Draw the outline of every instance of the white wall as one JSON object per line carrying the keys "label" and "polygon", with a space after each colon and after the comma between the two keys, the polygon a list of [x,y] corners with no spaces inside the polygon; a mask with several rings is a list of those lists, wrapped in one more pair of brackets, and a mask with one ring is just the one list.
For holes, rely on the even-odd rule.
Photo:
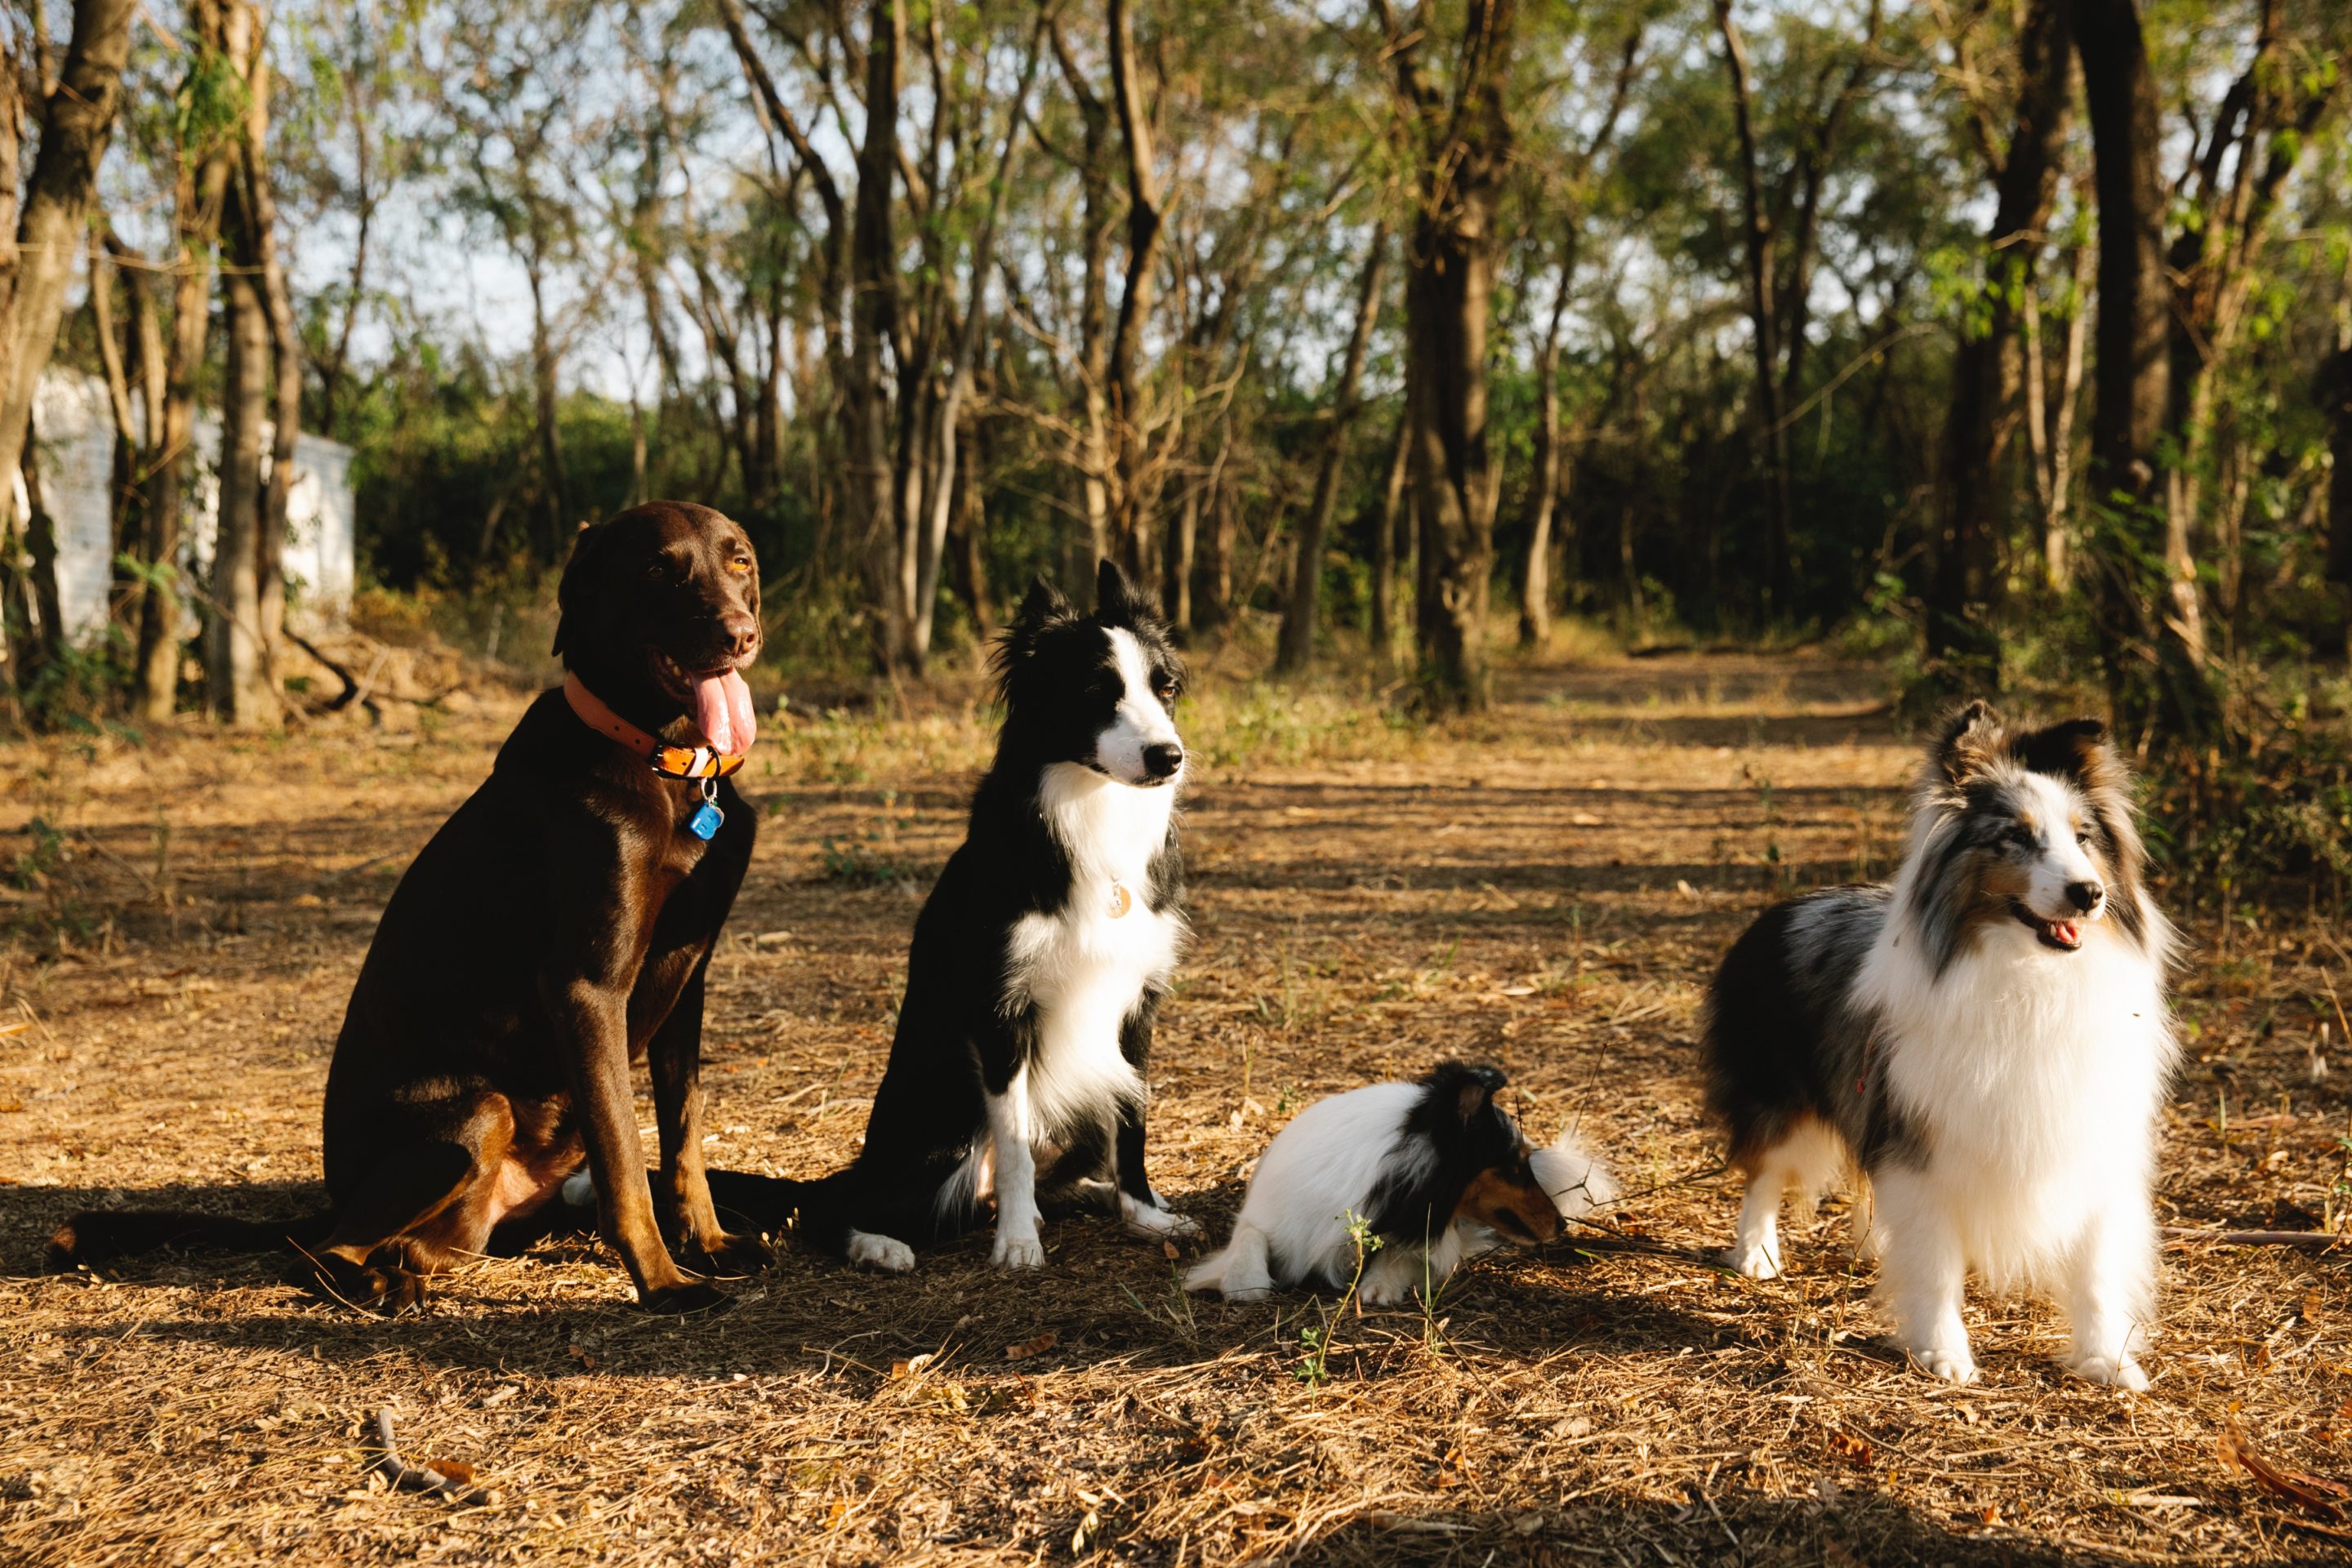
{"label": "white wall", "polygon": [[[58,530],[59,586],[68,634],[77,640],[87,637],[104,623],[111,570],[112,417],[103,381],[53,366],[41,378],[35,402],[36,460],[45,502]],[[297,437],[295,479],[289,498],[287,542],[283,558],[288,584],[289,619],[300,626],[337,624],[348,614],[355,576],[355,519],[351,471],[353,451],[341,444],[301,432]],[[195,434],[197,480],[183,547],[181,566],[201,581],[208,571],[217,508],[218,420],[208,414],[200,416]]]}

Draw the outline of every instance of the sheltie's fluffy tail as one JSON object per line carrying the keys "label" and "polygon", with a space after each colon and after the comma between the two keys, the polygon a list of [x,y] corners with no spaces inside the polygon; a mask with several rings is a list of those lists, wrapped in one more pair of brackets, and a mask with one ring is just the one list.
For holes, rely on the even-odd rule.
{"label": "sheltie's fluffy tail", "polygon": [[1530,1159],[1531,1172],[1564,1217],[1572,1219],[1587,1216],[1616,1201],[1618,1187],[1601,1164],[1580,1142],[1572,1130],[1564,1130],[1549,1147],[1537,1151]]}

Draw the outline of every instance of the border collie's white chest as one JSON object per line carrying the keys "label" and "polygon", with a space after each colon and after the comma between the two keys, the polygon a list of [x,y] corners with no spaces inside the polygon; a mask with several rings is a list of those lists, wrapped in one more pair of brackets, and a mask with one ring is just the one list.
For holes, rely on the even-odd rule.
{"label": "border collie's white chest", "polygon": [[1167,837],[1175,805],[1174,787],[1139,788],[1117,783],[1077,764],[1049,766],[1041,783],[1040,805],[1071,863],[1071,886],[1060,910],[1024,916],[1010,932],[1004,1003],[1009,1011],[1034,1005],[1038,1016],[1037,1052],[1031,1065],[1031,1093],[1042,1131],[1065,1131],[1117,1101],[1140,1099],[1144,1088],[1119,1049],[1119,1028],[1150,985],[1163,984],[1174,970],[1189,931],[1180,913],[1148,908],[1150,863]]}

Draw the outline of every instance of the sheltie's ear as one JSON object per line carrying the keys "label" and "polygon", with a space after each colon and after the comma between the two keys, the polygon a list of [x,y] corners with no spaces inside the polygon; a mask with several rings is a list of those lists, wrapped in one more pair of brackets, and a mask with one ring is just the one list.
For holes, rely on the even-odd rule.
{"label": "sheltie's ear", "polygon": [[2016,738],[2011,744],[2011,754],[2030,771],[2072,781],[2088,790],[2113,783],[2122,769],[2106,742],[2107,726],[2099,719],[2084,717],[2065,721]]}
{"label": "sheltie's ear", "polygon": [[1953,786],[1963,786],[1986,772],[1997,759],[2001,739],[2000,718],[1988,702],[1975,699],[1948,718],[1929,752],[1931,766]]}
{"label": "sheltie's ear", "polygon": [[1499,1069],[1486,1066],[1449,1063],[1442,1065],[1424,1081],[1442,1095],[1451,1092],[1459,1122],[1465,1127],[1490,1109],[1494,1095],[1507,1085],[1507,1078]]}

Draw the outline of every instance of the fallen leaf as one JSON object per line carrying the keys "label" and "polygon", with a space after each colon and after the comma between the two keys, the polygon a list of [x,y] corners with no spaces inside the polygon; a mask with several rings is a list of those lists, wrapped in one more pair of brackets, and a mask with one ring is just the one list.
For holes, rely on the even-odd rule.
{"label": "fallen leaf", "polygon": [[1868,1440],[1835,1427],[1825,1428],[1825,1441],[1831,1454],[1858,1467],[1868,1467],[1875,1457],[1874,1447]]}
{"label": "fallen leaf", "polygon": [[1538,988],[1530,984],[1520,984],[1499,988],[1496,994],[1505,997],[1522,997],[1535,994]]}
{"label": "fallen leaf", "polygon": [[1586,812],[1575,812],[1570,818],[1571,826],[1581,827],[1599,827],[1604,826],[1603,819]]}
{"label": "fallen leaf", "polygon": [[1007,1347],[1006,1359],[1015,1361],[1029,1358],[1050,1350],[1057,1343],[1058,1337],[1055,1331],[1048,1329],[1031,1339]]}
{"label": "fallen leaf", "polygon": [[599,1364],[599,1357],[574,1342],[567,1346],[567,1353],[577,1362],[583,1372],[593,1372]]}
{"label": "fallen leaf", "polygon": [[1172,1241],[1163,1240],[1163,1253],[1166,1258],[1171,1261],[1178,1260],[1181,1255],[1180,1250]]}
{"label": "fallen leaf", "polygon": [[924,1352],[914,1356],[894,1361],[891,1366],[889,1376],[892,1381],[900,1381],[919,1374],[935,1361],[937,1352]]}
{"label": "fallen leaf", "polygon": [[476,1469],[469,1464],[455,1460],[429,1459],[422,1462],[422,1468],[436,1473],[453,1484],[471,1485],[476,1478]]}
{"label": "fallen leaf", "polygon": [[2242,1429],[2233,1420],[2225,1427],[2219,1445],[2219,1457],[2225,1467],[2242,1469],[2265,1489],[2323,1518],[2335,1521],[2345,1517],[2338,1500],[2352,1499],[2352,1487],[2302,1472],[2286,1469],[2270,1461],[2254,1449]]}

